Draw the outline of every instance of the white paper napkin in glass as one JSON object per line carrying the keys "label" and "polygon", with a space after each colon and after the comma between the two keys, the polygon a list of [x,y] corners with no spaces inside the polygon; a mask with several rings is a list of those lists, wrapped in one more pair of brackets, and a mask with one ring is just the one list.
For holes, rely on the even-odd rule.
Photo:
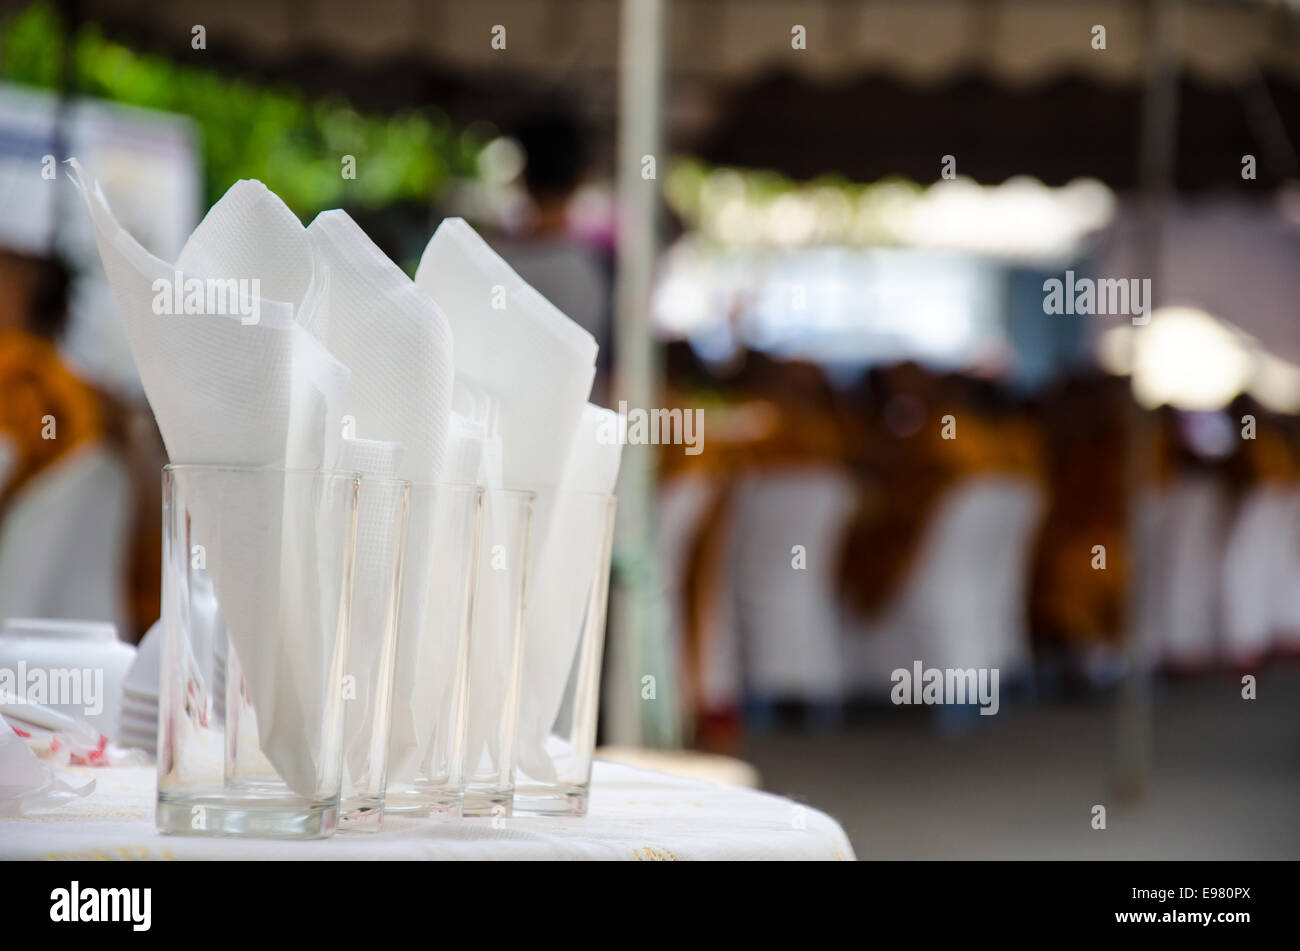
{"label": "white paper napkin in glass", "polygon": [[425,249],[414,282],[434,300],[448,317],[456,342],[455,369],[457,381],[464,380],[495,402],[496,426],[503,446],[503,484],[510,489],[528,489],[557,484],[594,379],[597,344],[592,336],[529,286],[461,218],[445,218]]}
{"label": "white paper napkin in glass", "polygon": [[[238,182],[202,222],[173,266],[147,252],[116,222],[97,183],[85,180],[74,161],[72,176],[90,211],[106,276],[122,317],[132,352],[171,461],[184,464],[317,468],[331,463],[336,430],[326,424],[341,403],[348,372],[296,319],[298,311],[321,306],[326,275],[293,233],[296,220],[259,182]],[[331,583],[313,577],[303,553],[310,550],[313,512],[299,501],[286,507],[283,488],[267,478],[239,497],[195,498],[189,513],[194,537],[207,545],[205,560],[256,710],[261,749],[290,787],[305,794],[316,788],[322,768],[318,724],[329,704],[316,671],[329,669],[329,647],[318,635]],[[302,293],[293,300],[258,299],[254,324],[241,313],[158,314],[155,308],[157,289],[187,278],[261,280],[280,293]],[[210,273],[184,272],[184,267],[215,267]]]}
{"label": "white paper napkin in glass", "polygon": [[534,779],[553,782],[556,773],[545,742],[558,716],[577,653],[591,586],[599,580],[595,575],[604,528],[603,509],[592,504],[589,496],[613,494],[620,466],[624,423],[614,411],[587,404],[569,454],[559,492],[554,494],[551,528],[537,557],[526,610],[523,677],[517,740],[518,763]]}
{"label": "white paper napkin in glass", "polygon": [[[459,399],[488,405],[493,424],[482,457],[480,484],[536,491],[532,525],[532,564],[534,573],[551,530],[554,488],[559,484],[594,380],[597,345],[593,337],[532,288],[461,218],[447,218],[441,224],[425,249],[415,280],[448,314],[456,339],[456,382]],[[490,573],[476,609],[477,654],[471,649],[466,760],[477,761],[501,713],[501,683],[508,675],[509,657],[484,654],[484,645],[504,645],[510,641],[487,627],[511,623],[507,613],[493,608],[504,603],[508,593],[490,589],[506,582]],[[485,531],[492,530],[491,495],[486,498]],[[530,579],[529,592],[538,590]]]}
{"label": "white paper napkin in glass", "polygon": [[[317,255],[331,275],[328,305],[314,313],[305,325],[352,372],[342,407],[349,435],[402,447],[395,471],[397,477],[417,484],[446,480],[448,470],[468,465],[478,450],[452,422],[453,340],[447,317],[371,240],[344,211],[321,213],[307,229]],[[444,684],[439,671],[455,661],[440,647],[444,633],[433,629],[440,615],[429,603],[438,595],[425,580],[437,576],[439,560],[455,554],[438,550],[437,507],[413,504],[406,537],[404,573],[411,581],[414,596],[405,598],[400,611],[392,699],[390,749],[398,753],[389,766],[391,779],[402,782],[424,756],[433,740],[434,719]],[[370,545],[358,551],[356,593],[364,617],[374,612],[367,606],[371,593],[360,589],[378,583],[391,556],[388,551]],[[354,754],[363,741],[353,737]],[[361,525],[362,534],[376,534]],[[377,473],[361,467],[363,475]]]}

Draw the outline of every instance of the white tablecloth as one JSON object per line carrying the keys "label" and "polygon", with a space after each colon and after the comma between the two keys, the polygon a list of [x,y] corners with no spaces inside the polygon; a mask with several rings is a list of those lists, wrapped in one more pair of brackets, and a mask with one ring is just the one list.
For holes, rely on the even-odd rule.
{"label": "white tablecloth", "polygon": [[450,859],[461,860],[568,859],[677,860],[724,859],[752,860],[855,859],[850,843],[838,823],[819,811],[777,796],[598,761],[594,766],[589,815],[583,818],[525,818],[491,819],[440,821],[388,817],[379,834],[348,833],[317,841],[225,839],[162,835],[153,826],[155,771],[151,768],[84,769],[75,771],[96,778],[95,792],[59,808],[0,821],[0,859]]}

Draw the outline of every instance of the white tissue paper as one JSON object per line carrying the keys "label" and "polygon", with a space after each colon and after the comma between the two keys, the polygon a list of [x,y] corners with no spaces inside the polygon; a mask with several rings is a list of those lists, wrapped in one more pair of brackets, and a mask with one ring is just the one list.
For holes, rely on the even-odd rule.
{"label": "white tissue paper", "polygon": [[[461,218],[447,218],[441,223],[425,250],[414,280],[449,315],[456,341],[457,399],[487,405],[488,431],[482,455],[480,485],[537,491],[532,527],[532,565],[535,572],[551,529],[554,488],[559,484],[594,380],[597,345],[593,337],[530,286]],[[507,660],[480,651],[471,653],[466,762],[478,763],[502,709],[501,701],[509,674]],[[509,643],[497,627],[510,621],[507,613],[484,607],[505,603],[505,595],[479,591],[474,644],[497,645]],[[484,538],[491,537],[493,521],[490,494],[485,509]],[[524,694],[530,693],[529,680],[525,679]],[[529,591],[538,590],[530,579]]]}
{"label": "white tissue paper", "polygon": [[393,442],[404,448],[397,477],[413,481],[432,481],[441,471],[446,453],[453,378],[452,330],[443,312],[370,239],[344,211],[321,212],[306,231],[331,277],[327,305],[303,316],[303,325],[351,372],[342,409],[356,438]]}
{"label": "white tissue paper", "polygon": [[[305,231],[290,210],[259,182],[240,181],[215,205],[191,237],[173,267],[147,252],[116,222],[97,183],[83,180],[75,160],[73,178],[90,211],[107,279],[118,306],[143,385],[172,463],[318,469],[336,462],[339,416],[349,372],[304,328],[327,296],[328,273],[315,263]],[[289,787],[310,796],[325,769],[318,728],[329,703],[317,672],[329,668],[328,647],[317,634],[330,583],[313,578],[313,511],[308,499],[286,504],[284,488],[260,479],[260,491],[216,500],[195,499],[189,513],[194,536],[207,546],[206,560],[237,657],[255,706],[262,750]],[[261,280],[255,323],[240,313],[157,314],[154,309],[156,280],[169,287],[179,278]]]}
{"label": "white tissue paper", "polygon": [[[307,330],[328,307],[331,297],[329,264],[316,253],[307,231],[288,207],[258,181],[238,181],[209,212],[181,251],[177,265],[182,272],[206,275],[234,275],[258,279],[264,298],[292,302],[294,354],[283,465],[291,469],[347,468],[343,465],[339,419],[351,372]],[[321,566],[313,555],[337,527],[318,525],[319,512],[313,499],[303,495],[301,479],[283,486],[284,505],[280,514],[280,566],[277,591],[274,575],[261,577],[266,599],[277,603],[273,610],[293,617],[278,622],[279,638],[260,638],[256,648],[242,651],[241,667],[246,681],[261,688],[253,694],[263,751],[293,788],[304,794],[318,786],[325,771],[333,769],[329,750],[319,749],[320,725],[329,714],[324,685],[333,683],[335,659],[321,635],[324,620],[335,612],[338,578],[319,577]],[[258,486],[267,498],[245,499],[250,511],[262,510],[269,519],[275,510],[276,484],[270,480]],[[310,761],[296,765],[292,777],[281,768],[295,746],[307,749]],[[220,515],[222,532],[230,530],[225,501]],[[241,543],[226,562],[240,559]],[[226,584],[226,590],[247,590]]]}
{"label": "white tissue paper", "polygon": [[415,277],[416,285],[434,299],[450,321],[456,344],[455,371],[458,390],[468,383],[480,397],[492,400],[497,430],[503,446],[502,477],[506,488],[531,489],[557,484],[594,379],[597,344],[592,336],[529,286],[461,218],[447,218],[440,225],[425,250]]}
{"label": "white tissue paper", "polygon": [[[343,441],[350,468],[367,476],[427,483],[443,478],[449,465],[460,465],[464,453],[477,457],[474,447],[466,445],[452,418],[452,333],[446,317],[342,210],[321,213],[306,231],[331,277],[328,305],[309,314],[304,324],[351,372],[342,408],[347,430]],[[399,616],[392,700],[389,773],[397,782],[407,777],[432,742],[433,723],[428,704],[437,702],[439,670],[452,662],[438,648],[437,613],[428,602],[437,595],[427,582],[437,567],[438,514],[430,505],[412,504],[406,538],[403,587],[411,586]],[[377,666],[395,663],[378,651],[397,538],[393,531],[393,497],[363,483],[357,555],[350,671],[358,684],[376,684]],[[365,763],[373,737],[364,727],[378,725],[380,717],[348,715],[347,767],[355,772]],[[381,460],[382,444],[394,448],[392,457]],[[354,451],[362,440],[370,446],[363,455]]]}
{"label": "white tissue paper", "polygon": [[599,553],[605,530],[604,508],[592,504],[590,495],[612,495],[617,481],[626,422],[614,412],[587,403],[564,470],[560,491],[556,496],[550,533],[543,541],[530,589],[526,613],[523,676],[517,743],[519,765],[535,780],[554,781],[557,773],[547,749],[547,737],[560,712],[566,686],[575,663],[591,587],[603,580],[597,577]]}
{"label": "white tissue paper", "polygon": [[39,809],[55,806],[74,798],[83,797],[93,791],[95,783],[92,778],[75,785],[61,777],[35,754],[0,715],[0,816],[16,816]]}

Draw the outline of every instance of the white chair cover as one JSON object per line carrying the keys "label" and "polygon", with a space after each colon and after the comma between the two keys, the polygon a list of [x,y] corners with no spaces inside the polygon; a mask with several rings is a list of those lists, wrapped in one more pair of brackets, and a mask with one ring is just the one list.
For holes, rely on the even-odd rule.
{"label": "white chair cover", "polygon": [[1042,493],[1028,480],[1015,476],[985,475],[972,478],[953,488],[939,504],[926,531],[915,566],[896,598],[875,618],[865,621],[845,613],[843,645],[847,671],[854,693],[864,699],[883,702],[889,697],[892,671],[921,662],[926,667],[997,667],[1004,681],[1028,665],[1027,590],[1030,549],[1042,507]]}
{"label": "white chair cover", "polygon": [[1222,628],[1225,659],[1236,666],[1256,661],[1272,648],[1275,636],[1289,621],[1289,615],[1295,610],[1296,558],[1300,528],[1297,517],[1297,498],[1293,490],[1275,484],[1262,484],[1252,489],[1241,502],[1232,524],[1223,556],[1222,591]]}
{"label": "white chair cover", "polygon": [[1160,655],[1165,662],[1183,666],[1204,666],[1215,660],[1219,626],[1224,544],[1228,529],[1229,503],[1225,490],[1215,479],[1206,476],[1194,475],[1179,478],[1165,495],[1162,533],[1157,545],[1159,553],[1156,563],[1162,566],[1162,581],[1157,609],[1157,632]]}
{"label": "white chair cover", "polygon": [[731,575],[735,580],[737,621],[741,632],[745,682],[748,690],[762,697],[832,703],[843,698],[843,681],[838,628],[836,577],[840,544],[857,495],[852,479],[838,468],[760,474],[744,480],[737,492],[730,559]]}
{"label": "white chair cover", "polygon": [[0,617],[63,618],[114,622],[121,631],[125,622],[126,538],[130,492],[127,472],[117,457],[101,445],[92,444],[77,450],[37,476],[14,497],[0,527]]}

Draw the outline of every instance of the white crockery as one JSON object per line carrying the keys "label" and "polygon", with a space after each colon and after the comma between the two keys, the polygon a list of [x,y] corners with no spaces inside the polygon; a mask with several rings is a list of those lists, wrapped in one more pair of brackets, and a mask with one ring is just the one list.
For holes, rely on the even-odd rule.
{"label": "white crockery", "polygon": [[152,625],[141,640],[135,661],[126,677],[122,689],[125,694],[156,701],[160,691],[162,625],[160,619]]}
{"label": "white crockery", "polygon": [[[0,667],[9,671],[17,692],[26,692],[36,671],[43,671],[47,694],[42,700],[38,695],[29,698],[62,713],[84,719],[97,730],[110,736],[114,733],[121,703],[124,680],[136,657],[136,648],[117,640],[114,624],[77,620],[12,618],[5,620],[0,632]],[[77,679],[58,678],[60,685],[79,684],[79,688],[63,696],[49,695],[56,681],[49,675],[56,671],[83,671]],[[19,678],[19,671],[25,671],[25,678]],[[91,672],[88,681],[84,671]]]}
{"label": "white crockery", "polygon": [[122,714],[132,713],[149,716],[156,716],[159,705],[157,700],[144,700],[123,691]]}

